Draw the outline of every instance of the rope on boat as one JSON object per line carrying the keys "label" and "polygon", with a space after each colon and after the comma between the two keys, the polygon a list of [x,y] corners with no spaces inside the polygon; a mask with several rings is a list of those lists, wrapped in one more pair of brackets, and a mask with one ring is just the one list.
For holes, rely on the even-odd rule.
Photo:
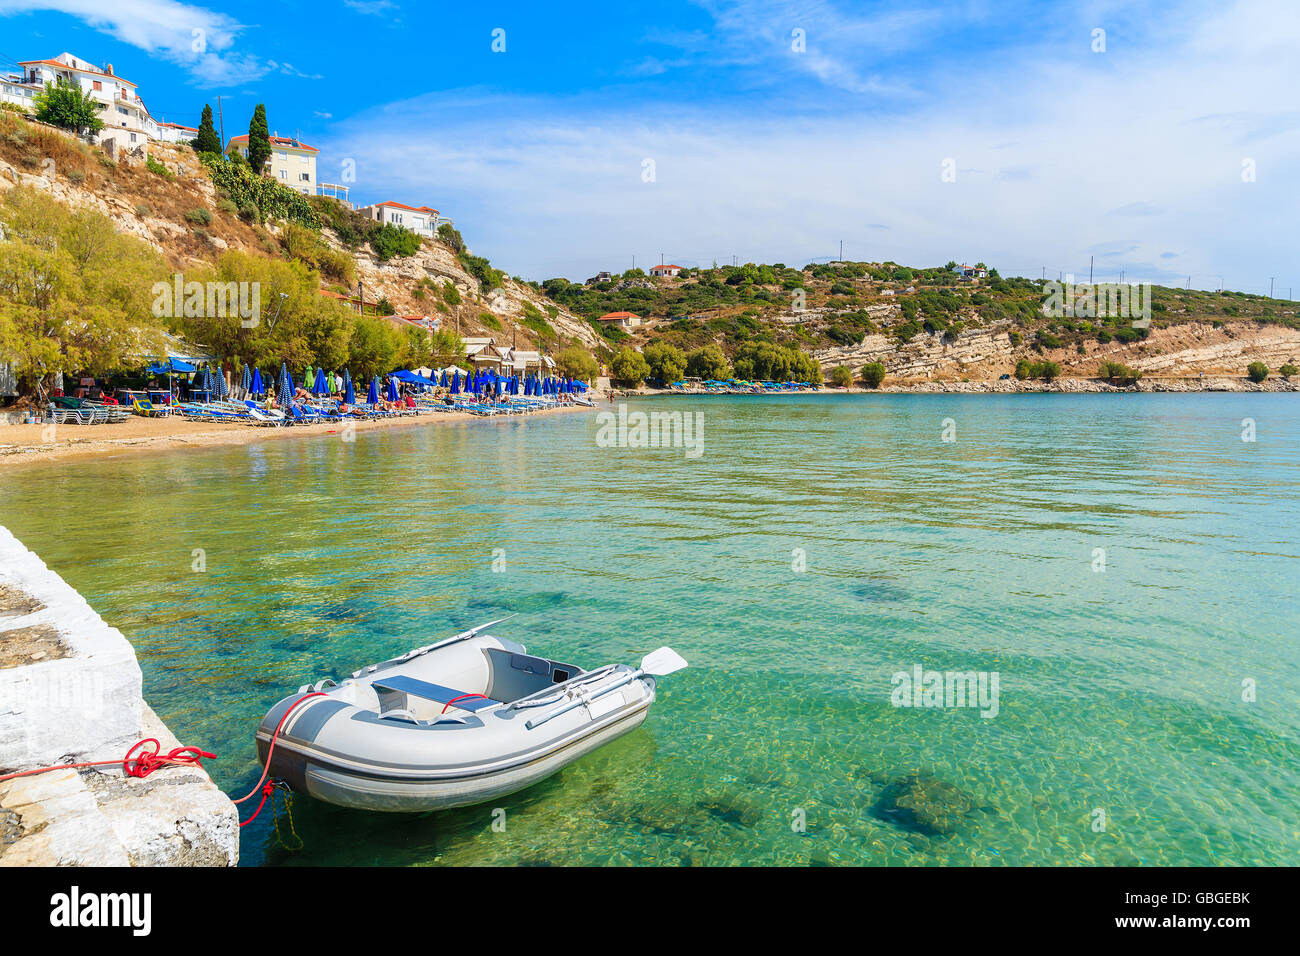
{"label": "rope on boat", "polygon": [[233,804],[245,803],[260,791],[262,798],[252,816],[239,824],[241,828],[253,822],[261,811],[267,800],[274,792],[275,784],[267,780],[270,764],[279,735],[287,719],[304,700],[319,696],[327,696],[324,692],[314,691],[301,696],[290,705],[282,716],[271,738],[267,756],[262,776],[249,793],[238,799],[232,799]]}
{"label": "rope on boat", "polygon": [[[202,759],[216,759],[216,755],[192,746],[179,746],[161,755],[161,743],[155,738],[145,738],[133,745],[121,760],[106,760],[52,765],[0,776],[0,783],[10,780],[62,769],[79,769],[120,764],[127,777],[144,778],[162,767],[180,765],[199,766]],[[267,780],[270,764],[279,735],[288,716],[304,701],[311,697],[328,696],[319,690],[301,696],[284,712],[272,736],[262,776],[250,792],[242,798],[232,800],[236,805],[245,802],[260,792],[263,797],[251,817],[239,824],[241,828],[254,821],[276,789],[276,783]],[[276,835],[287,849],[292,849],[279,834],[278,812],[276,815]],[[301,840],[293,829],[292,818],[289,814],[289,828],[301,846]],[[286,797],[286,811],[290,807]]]}

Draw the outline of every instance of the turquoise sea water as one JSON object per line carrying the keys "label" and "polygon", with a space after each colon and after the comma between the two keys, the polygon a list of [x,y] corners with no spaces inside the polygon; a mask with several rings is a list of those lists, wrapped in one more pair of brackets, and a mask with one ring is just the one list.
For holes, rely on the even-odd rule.
{"label": "turquoise sea water", "polygon": [[[136,644],[149,701],[182,740],[219,753],[212,774],[230,793],[245,793],[259,776],[251,734],[268,705],[286,693],[512,611],[520,616],[498,630],[539,653],[591,667],[671,644],[692,666],[665,680],[645,726],[538,786],[504,800],[505,832],[493,830],[492,805],[418,816],[367,815],[295,798],[292,820],[304,848],[283,849],[267,813],[243,834],[245,864],[1180,864],[1295,864],[1300,862],[1300,599],[1300,405],[1290,395],[827,396],[640,400],[631,409],[700,412],[704,451],[599,447],[594,413],[359,433],[351,444],[333,436],[6,471],[0,478],[0,518]],[[892,674],[915,668],[998,673],[999,713],[989,720],[976,709],[892,707]],[[1256,442],[1242,442],[1243,418],[1255,421]],[[193,572],[194,549],[204,549],[207,571]]]}

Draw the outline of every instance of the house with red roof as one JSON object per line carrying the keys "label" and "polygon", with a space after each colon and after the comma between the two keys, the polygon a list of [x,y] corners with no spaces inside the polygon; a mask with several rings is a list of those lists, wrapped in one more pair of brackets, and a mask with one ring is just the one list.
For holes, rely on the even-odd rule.
{"label": "house with red roof", "polygon": [[[277,180],[280,184],[306,195],[317,193],[317,176],[316,163],[319,150],[293,137],[280,137],[277,132],[269,137],[272,149],[272,153],[265,166],[264,173]],[[237,153],[247,159],[248,155],[249,138],[247,134],[230,137],[226,150],[229,155]]]}
{"label": "house with red roof", "polygon": [[115,148],[145,157],[150,139],[158,138],[157,125],[138,93],[136,84],[115,74],[112,64],[98,66],[64,51],[55,58],[17,62],[23,73],[6,75],[0,83],[0,102],[11,103],[30,113],[35,113],[35,97],[46,85],[65,84],[79,87],[97,101],[104,129],[90,139],[103,145],[112,142]]}
{"label": "house with red roof", "polygon": [[604,325],[610,325],[627,330],[640,326],[643,322],[642,316],[626,311],[619,311],[604,314],[596,320]]}
{"label": "house with red roof", "polygon": [[388,223],[406,229],[426,238],[434,238],[440,225],[445,223],[451,225],[451,220],[442,217],[438,210],[427,206],[414,206],[390,200],[359,208],[357,211],[381,223]]}
{"label": "house with red roof", "polygon": [[657,277],[677,277],[681,272],[683,267],[673,264],[661,264],[649,268],[650,275]]}

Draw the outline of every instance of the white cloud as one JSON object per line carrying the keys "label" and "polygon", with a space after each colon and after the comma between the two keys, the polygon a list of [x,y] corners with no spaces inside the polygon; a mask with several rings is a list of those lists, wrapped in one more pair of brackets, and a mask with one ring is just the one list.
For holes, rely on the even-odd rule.
{"label": "white cloud", "polygon": [[187,69],[195,79],[210,85],[236,85],[257,79],[266,74],[271,67],[240,46],[240,35],[246,28],[228,15],[172,0],[113,0],[107,3],[96,0],[0,0],[0,16],[37,11],[61,12],[80,19],[92,27],[119,40]]}
{"label": "white cloud", "polygon": [[[599,97],[568,100],[455,91],[397,103],[343,123],[325,154],[358,158],[355,198],[429,203],[455,219],[473,247],[509,270],[534,278],[560,274],[579,279],[605,268],[669,258],[685,265],[730,259],[799,262],[836,253],[843,238],[846,256],[921,264],[987,260],[1007,273],[1084,272],[1090,254],[1131,278],[1172,279],[1167,250],[1178,249],[1178,273],[1198,284],[1267,288],[1267,276],[1292,271],[1300,154],[1292,60],[1287,43],[1259,44],[1255,29],[1300,35],[1300,13],[1281,15],[1265,3],[1241,2],[1221,16],[1255,25],[1217,32],[1216,20],[1192,25],[1177,42],[1128,38],[1130,52],[1075,56],[1050,47],[990,62],[962,76],[960,96],[935,98],[904,113],[847,109],[794,115],[675,102],[656,109],[616,109]],[[1239,171],[1246,156],[1256,161],[1258,181],[1244,184]],[[941,162],[955,160],[957,182],[941,181]],[[656,182],[641,181],[644,158],[655,159]]]}

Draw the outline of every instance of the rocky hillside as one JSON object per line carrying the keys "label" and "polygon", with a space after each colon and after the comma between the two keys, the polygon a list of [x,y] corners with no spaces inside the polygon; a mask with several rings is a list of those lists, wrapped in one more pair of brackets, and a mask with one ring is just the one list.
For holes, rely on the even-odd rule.
{"label": "rocky hillside", "polygon": [[[70,206],[92,208],[109,217],[119,231],[146,241],[180,272],[192,265],[211,263],[231,248],[274,258],[290,258],[282,242],[283,229],[275,223],[260,224],[243,219],[229,201],[223,201],[201,161],[189,147],[151,143],[151,166],[135,156],[110,157],[65,133],[0,110],[0,193],[18,186],[31,186]],[[328,227],[321,229],[325,243],[353,260],[352,272],[363,285],[367,304],[386,298],[399,314],[431,315],[466,336],[487,334],[506,344],[556,351],[565,344],[578,343],[589,349],[601,349],[602,342],[590,323],[553,303],[534,287],[504,276],[500,287],[488,289],[464,268],[457,254],[441,242],[424,240],[414,255],[382,261],[367,245],[348,247]],[[425,290],[450,280],[462,301],[452,306]],[[323,277],[321,289],[355,293],[355,283],[345,287]]]}
{"label": "rocky hillside", "polygon": [[686,351],[716,344],[730,357],[750,343],[766,341],[812,353],[827,373],[841,364],[856,376],[866,363],[883,363],[893,381],[989,381],[1014,372],[1019,362],[1056,363],[1058,375],[1092,378],[1103,362],[1119,363],[1151,377],[1217,375],[1245,376],[1248,364],[1259,361],[1275,371],[1284,365],[1300,365],[1300,309],[1295,302],[1233,292],[1211,292],[1155,286],[1150,292],[1149,327],[1135,327],[1132,315],[1109,314],[1104,299],[1098,316],[1081,307],[1050,312],[1051,285],[1037,280],[999,278],[995,269],[975,281],[958,281],[951,268],[914,269],[887,262],[825,264],[791,268],[781,264],[686,270],[678,277],[650,278],[634,270],[608,282],[577,284],[554,278],[541,284],[549,295],[578,314],[592,319],[606,311],[632,311],[646,320],[639,328],[605,330],[609,346],[642,348],[661,341]]}

